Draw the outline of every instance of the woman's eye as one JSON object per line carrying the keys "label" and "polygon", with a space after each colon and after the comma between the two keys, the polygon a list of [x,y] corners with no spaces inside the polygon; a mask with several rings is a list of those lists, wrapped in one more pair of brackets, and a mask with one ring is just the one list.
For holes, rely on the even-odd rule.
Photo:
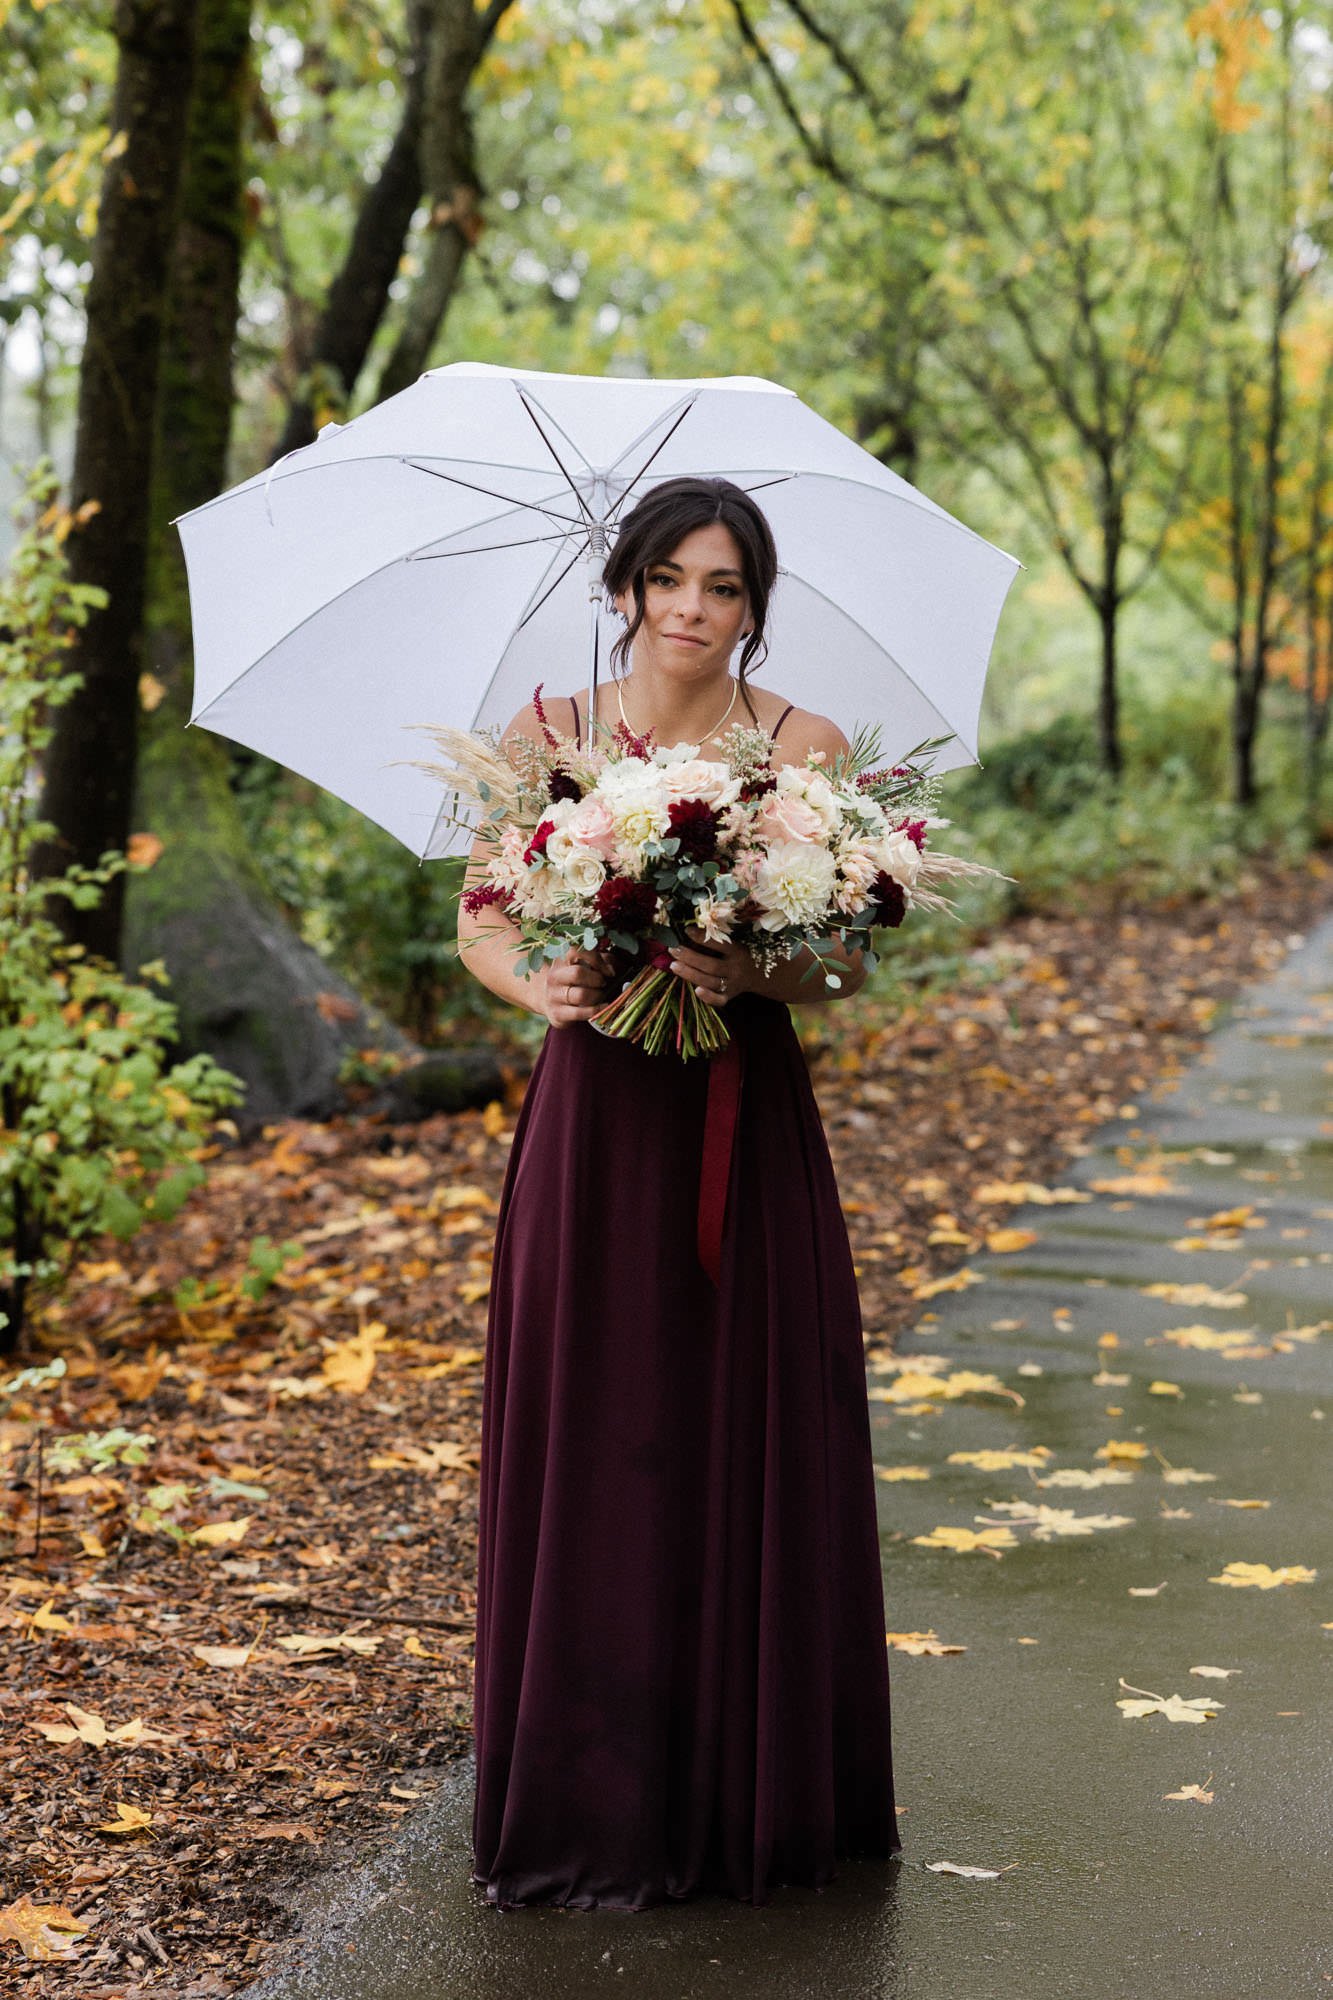
{"label": "woman's eye", "polygon": [[[655,586],[672,585],[676,582],[672,576],[665,574],[649,575],[648,582]],[[714,586],[715,590],[727,597],[735,597],[739,595],[738,587],[728,584]]]}

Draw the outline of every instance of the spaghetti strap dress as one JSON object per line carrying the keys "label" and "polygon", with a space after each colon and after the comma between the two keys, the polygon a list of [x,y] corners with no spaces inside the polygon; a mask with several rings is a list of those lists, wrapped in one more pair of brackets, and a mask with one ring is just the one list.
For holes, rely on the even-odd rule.
{"label": "spaghetti strap dress", "polygon": [[747,992],[726,1007],[729,1061],[647,1054],[582,1022],[547,1029],[516,1122],[497,1215],[483,1377],[474,1702],[476,1761],[471,1880],[502,1910],[538,1904],[634,1910],[710,1892],[762,1905],[778,1884],[825,1886],[839,1857],[891,1858],[901,1848],[894,1805],[884,1601],[859,1298],[833,1167],[801,1046],[785,1003]]}

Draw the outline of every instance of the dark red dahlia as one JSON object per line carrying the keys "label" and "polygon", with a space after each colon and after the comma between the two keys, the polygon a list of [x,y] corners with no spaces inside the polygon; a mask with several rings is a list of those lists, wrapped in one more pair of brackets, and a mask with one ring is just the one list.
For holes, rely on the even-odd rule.
{"label": "dark red dahlia", "polygon": [[902,923],[906,910],[906,898],[901,885],[886,872],[880,871],[872,885],[873,909],[871,921],[877,927],[897,927]]}
{"label": "dark red dahlia", "polygon": [[583,791],[577,780],[568,772],[562,769],[556,769],[550,775],[547,787],[549,802],[554,803],[564,800],[578,801],[584,796]]}
{"label": "dark red dahlia", "polygon": [[701,862],[715,858],[717,847],[717,817],[713,808],[703,800],[674,801],[669,808],[669,834],[680,841],[679,858],[686,861]]}
{"label": "dark red dahlia", "polygon": [[529,864],[539,856],[545,856],[548,839],[555,829],[555,823],[550,820],[542,820],[538,825],[524,851],[524,861]]}
{"label": "dark red dahlia", "polygon": [[739,795],[742,801],[748,802],[774,791],[777,785],[776,775],[770,772],[761,774],[743,784]]}
{"label": "dark red dahlia", "polygon": [[657,901],[655,889],[651,884],[613,877],[602,883],[594,895],[594,906],[600,919],[610,928],[633,934],[647,928],[652,921]]}

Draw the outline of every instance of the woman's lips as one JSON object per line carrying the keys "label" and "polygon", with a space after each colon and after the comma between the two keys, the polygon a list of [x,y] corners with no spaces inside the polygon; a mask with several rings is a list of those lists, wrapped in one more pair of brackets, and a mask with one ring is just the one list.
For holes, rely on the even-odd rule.
{"label": "woman's lips", "polygon": [[668,639],[681,643],[698,646],[704,644],[703,640],[686,635],[676,634],[667,634]]}

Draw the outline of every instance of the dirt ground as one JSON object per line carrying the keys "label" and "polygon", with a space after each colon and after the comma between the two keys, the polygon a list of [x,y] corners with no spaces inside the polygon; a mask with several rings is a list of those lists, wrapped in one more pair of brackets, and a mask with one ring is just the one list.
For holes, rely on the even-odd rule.
{"label": "dirt ground", "polygon": [[[34,1322],[28,1361],[64,1357],[64,1380],[15,1404],[0,1426],[0,1623],[8,1669],[0,1693],[0,1992],[121,2000],[230,1994],[254,1978],[291,1921],[275,1890],[366,1846],[423,1797],[468,1738],[479,1424],[490,1235],[524,1077],[515,1067],[504,1103],[397,1128],[361,1116],[325,1125],[286,1122],[245,1146],[219,1141],[204,1186],[171,1225],[88,1246],[70,1281]],[[1196,1053],[1220,1002],[1282,961],[1288,941],[1333,907],[1333,867],[1318,857],[1294,871],[1253,871],[1245,889],[1218,902],[1077,918],[1022,918],[978,945],[959,984],[890,1018],[869,1001],[797,1012],[829,1135],[860,1280],[867,1354],[881,1353],[963,1275],[971,1252],[1006,1250],[1007,1205],[1028,1183],[1053,1184],[1092,1129],[1123,1118],[1128,1138],[1144,1095]],[[117,1426],[150,1436],[142,1462],[65,1473],[50,1462],[49,1439]],[[290,1246],[282,1273],[266,1285],[249,1259],[257,1239]]]}

